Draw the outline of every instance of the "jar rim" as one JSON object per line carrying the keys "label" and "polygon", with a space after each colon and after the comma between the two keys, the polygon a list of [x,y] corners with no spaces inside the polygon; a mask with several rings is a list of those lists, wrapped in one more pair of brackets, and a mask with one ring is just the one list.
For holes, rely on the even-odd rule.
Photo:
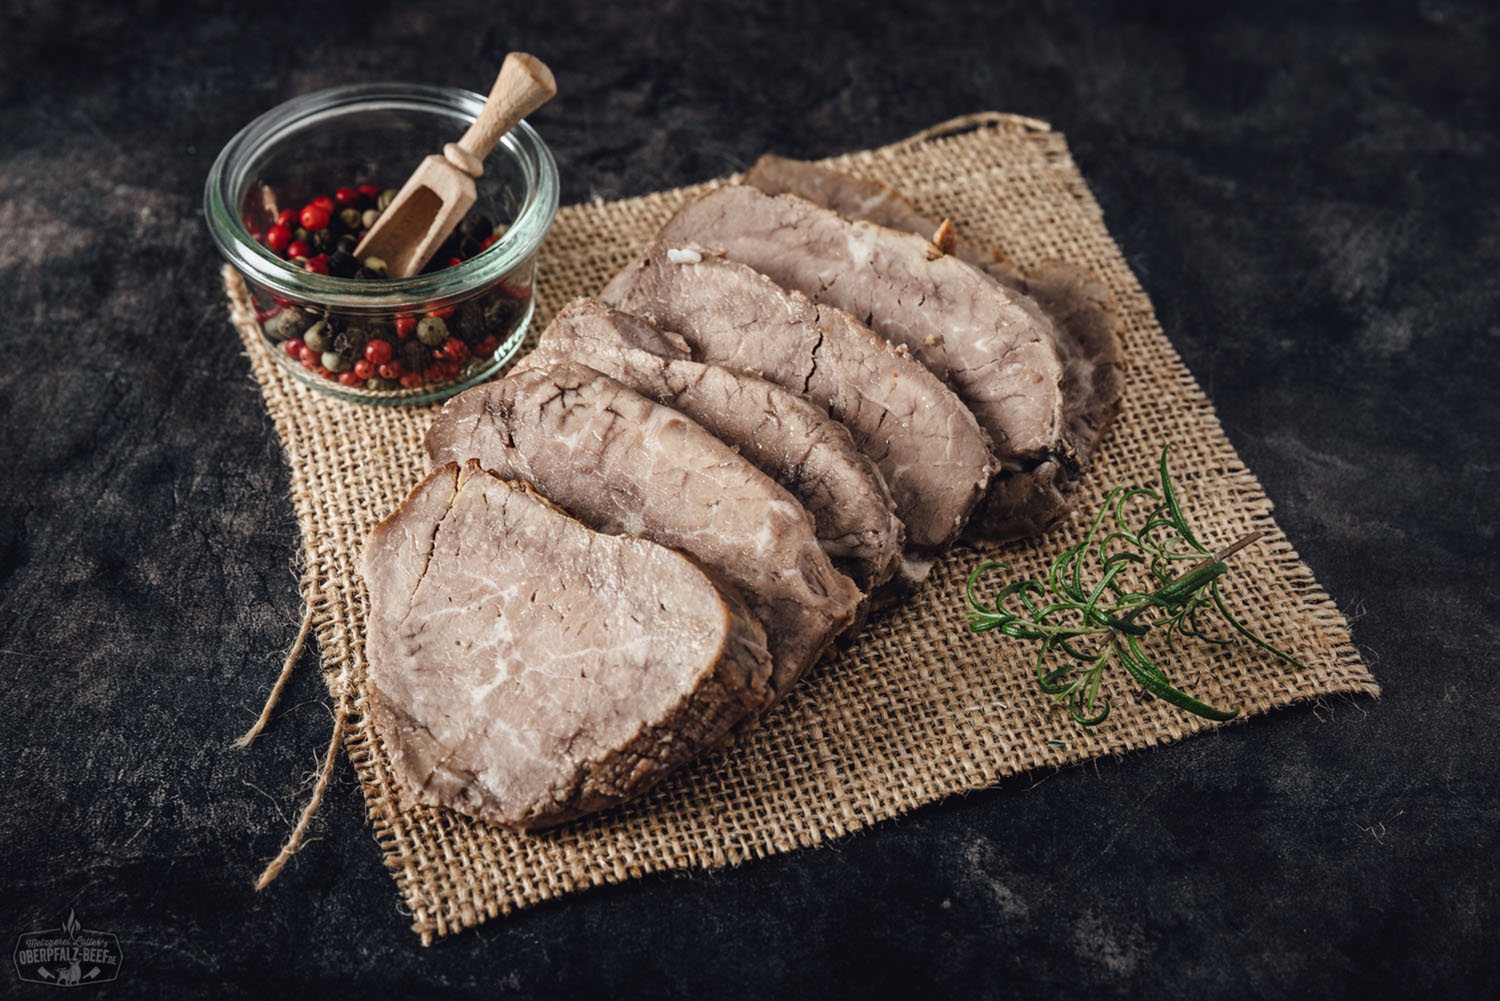
{"label": "jar rim", "polygon": [[226,143],[214,161],[205,183],[204,211],[210,234],[222,254],[238,271],[275,294],[353,311],[384,311],[419,303],[436,304],[491,284],[531,259],[547,234],[557,211],[559,191],[556,163],[549,149],[530,125],[523,120],[501,139],[492,155],[510,155],[517,161],[527,182],[525,196],[509,228],[485,253],[437,271],[399,279],[353,279],[296,270],[255,240],[246,229],[237,200],[246,169],[258,153],[282,137],[319,119],[361,111],[398,110],[456,113],[472,121],[484,106],[485,97],[468,90],[398,82],[339,85],[292,98],[255,118]]}

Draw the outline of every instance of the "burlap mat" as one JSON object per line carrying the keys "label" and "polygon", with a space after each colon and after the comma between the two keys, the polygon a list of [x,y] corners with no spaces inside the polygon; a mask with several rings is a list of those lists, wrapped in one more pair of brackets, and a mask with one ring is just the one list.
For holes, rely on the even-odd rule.
{"label": "burlap mat", "polygon": [[[1028,576],[1041,577],[1051,556],[1078,538],[1080,520],[1029,544],[952,551],[908,606],[874,618],[853,647],[822,663],[753,735],[683,770],[635,804],[538,836],[516,836],[442,809],[399,810],[384,749],[370,721],[364,642],[368,597],[355,567],[365,539],[425,473],[421,439],[438,408],[382,408],[343,403],[303,387],[278,368],[257,336],[238,278],[225,269],[233,315],[288,459],[305,560],[304,586],[331,694],[349,717],[344,743],[361,783],[378,842],[424,943],[506,912],[578,889],[664,870],[722,866],[824,842],[939,799],[993,784],[1003,776],[1171,742],[1214,725],[1139,694],[1120,671],[1107,685],[1116,709],[1103,726],[1085,732],[1036,689],[1031,645],[966,632],[962,599],[964,575],[981,557],[1002,557]],[[1271,505],[1222,432],[1208,400],[1168,342],[1059,134],[1033,120],[988,113],[885,148],[843,156],[829,162],[896,186],[929,215],[953,217],[971,244],[1002,247],[1022,267],[1052,256],[1089,265],[1101,275],[1122,306],[1129,369],[1124,408],[1086,484],[1085,513],[1117,482],[1151,486],[1162,445],[1172,441],[1174,478],[1202,542],[1214,549],[1255,528],[1269,534],[1235,559],[1226,593],[1247,624],[1309,665],[1296,672],[1245,644],[1199,651],[1191,665],[1165,664],[1177,685],[1215,706],[1241,706],[1243,716],[1337,693],[1379,693],[1350,640],[1345,620],[1271,518]],[[571,297],[595,293],[682,202],[705,189],[696,186],[622,201],[564,207],[542,252],[535,334]]]}

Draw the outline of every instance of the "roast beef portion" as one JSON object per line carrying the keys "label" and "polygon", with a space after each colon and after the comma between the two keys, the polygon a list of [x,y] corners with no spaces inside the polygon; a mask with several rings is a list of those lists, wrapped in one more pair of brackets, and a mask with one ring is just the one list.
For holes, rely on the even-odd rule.
{"label": "roast beef portion", "polygon": [[769,195],[749,185],[722,187],[683,207],[659,232],[658,240],[670,247],[694,242],[719,250],[817,301],[845,309],[889,341],[906,346],[920,361],[953,388],[995,440],[996,454],[1006,470],[1021,470],[1055,458],[1073,458],[1062,413],[1062,368],[1051,323],[1030,299],[1010,293],[976,269],[939,251],[926,239],[861,220],[850,220],[794,195]]}
{"label": "roast beef portion", "polygon": [[727,445],[681,413],[653,402],[585,365],[565,363],[546,369],[530,369],[467,391],[449,400],[427,434],[426,447],[434,465],[474,458],[501,477],[527,481],[548,498],[598,531],[627,533],[679,549],[734,584],[766,628],[776,694],[783,695],[853,619],[862,597],[851,580],[835,571],[817,541],[811,517],[793,496]]}
{"label": "roast beef portion", "polygon": [[452,463],[433,472],[371,536],[361,559],[370,598],[367,647],[373,716],[406,802],[444,806],[516,830],[548,826],[634,797],[680,764],[723,739],[736,722],[760,711],[770,698],[771,665],[762,628],[736,596],[685,556],[646,540],[594,532],[521,484]]}
{"label": "roast beef portion", "polygon": [[717,255],[658,243],[611,281],[601,297],[681,338],[699,360],[757,373],[792,391],[804,393],[848,428],[857,447],[877,464],[889,487],[911,551],[904,572],[909,582],[919,578],[932,553],[954,542],[986,488],[994,463],[988,436],[961,401],[903,348],[895,347],[837,308],[815,304],[801,293],[788,291],[755,270]]}
{"label": "roast beef portion", "polygon": [[[890,186],[811,163],[768,154],[761,157],[745,175],[744,182],[771,195],[792,194],[816,203],[849,219],[862,219],[890,228],[920,235],[931,241],[941,223],[918,212],[911,201]],[[966,244],[958,241],[951,252],[970,265],[984,269],[998,259],[980,254]]]}
{"label": "roast beef portion", "polygon": [[[1068,436],[1077,452],[1080,466],[1086,467],[1103,433],[1118,411],[1124,387],[1120,316],[1112,295],[1096,275],[1081,266],[1050,260],[1024,273],[998,253],[983,254],[961,241],[954,242],[952,253],[1008,288],[1031,298],[1052,321],[1064,370],[1062,389]],[[932,239],[940,223],[918,212],[909,200],[889,186],[810,163],[768,155],[761,158],[746,175],[746,182],[771,194],[791,193],[852,219],[862,219]],[[1068,507],[1065,471],[1055,461],[1029,471],[1030,482],[999,484],[976,525],[982,535],[987,521],[1025,531],[1028,520],[1039,530]]]}
{"label": "roast beef portion", "polygon": [[663,357],[645,349],[663,342],[663,335],[643,319],[584,298],[568,305],[556,316],[520,367],[541,368],[572,359],[603,373],[647,397],[687,415],[789,490],[813,516],[818,540],[837,568],[867,592],[891,579],[901,555],[904,531],[883,478],[873,463],[856,449],[847,429],[809,399],[759,377],[716,365]]}

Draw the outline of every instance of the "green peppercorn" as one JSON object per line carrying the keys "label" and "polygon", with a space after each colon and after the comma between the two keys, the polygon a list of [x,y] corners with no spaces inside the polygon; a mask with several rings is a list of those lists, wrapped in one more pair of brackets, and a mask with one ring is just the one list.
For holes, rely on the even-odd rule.
{"label": "green peppercorn", "polygon": [[321,361],[324,367],[335,373],[341,373],[352,368],[352,361],[346,359],[339,353],[335,351],[324,351],[321,356]]}
{"label": "green peppercorn", "polygon": [[281,341],[301,336],[312,323],[312,317],[298,308],[288,308],[283,310],[265,324],[263,328],[268,336],[277,341]]}
{"label": "green peppercorn", "polygon": [[379,218],[381,213],[379,209],[367,209],[362,214],[361,221],[363,228],[367,229],[373,227],[375,223]]}
{"label": "green peppercorn", "polygon": [[386,391],[395,387],[397,383],[391,380],[387,380],[377,376],[371,376],[366,381],[365,388],[374,391]]}
{"label": "green peppercorn", "polygon": [[436,347],[441,345],[447,340],[449,335],[447,326],[441,317],[429,316],[424,318],[418,323],[417,336],[422,345],[429,347]]}
{"label": "green peppercorn", "polygon": [[363,268],[379,276],[384,277],[387,271],[387,265],[384,259],[374,255],[369,255],[363,261]]}
{"label": "green peppercorn", "polygon": [[379,211],[383,212],[399,194],[398,189],[384,189],[377,198],[376,206]]}
{"label": "green peppercorn", "polygon": [[303,336],[303,341],[312,350],[320,353],[329,349],[331,342],[327,321],[321,320],[310,326]]}
{"label": "green peppercorn", "polygon": [[360,229],[363,215],[360,210],[351,206],[343,209],[338,213],[338,217],[341,223],[350,230],[355,230]]}

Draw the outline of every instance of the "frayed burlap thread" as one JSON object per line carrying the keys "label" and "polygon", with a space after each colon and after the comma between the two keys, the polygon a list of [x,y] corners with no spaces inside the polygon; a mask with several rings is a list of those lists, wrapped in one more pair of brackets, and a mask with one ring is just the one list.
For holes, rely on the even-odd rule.
{"label": "frayed burlap thread", "polygon": [[[359,778],[378,842],[423,942],[549,898],[654,872],[723,866],[825,842],[948,796],[988,787],[1005,776],[1168,743],[1214,726],[1111,680],[1114,712],[1102,726],[1085,732],[1036,689],[1031,646],[966,632],[962,599],[964,577],[980,559],[1003,558],[1021,575],[1042,576],[1051,557],[1087,528],[1078,518],[1042,538],[1014,545],[953,549],[910,603],[874,618],[853,645],[820,664],[756,732],[688,767],[633,804],[538,835],[516,835],[440,808],[400,808],[385,748],[370,719],[364,641],[368,596],[356,568],[364,540],[425,473],[421,439],[438,408],[384,408],[342,403],[299,384],[259,339],[239,278],[225,269],[233,316],[290,465],[292,498],[305,548],[303,592],[314,597],[312,626],[335,702],[346,709],[344,743]],[[829,164],[895,185],[931,216],[952,218],[970,244],[1000,247],[1022,267],[1056,257],[1092,267],[1110,288],[1123,311],[1128,368],[1125,404],[1085,483],[1082,510],[1091,512],[1114,483],[1152,485],[1162,444],[1172,442],[1174,479],[1205,544],[1216,549],[1254,530],[1266,535],[1235,558],[1228,600],[1253,629],[1305,660],[1307,670],[1292,670],[1245,643],[1201,652],[1190,665],[1168,665],[1179,686],[1213,705],[1242,707],[1242,717],[1334,695],[1378,694],[1377,684],[1350,642],[1346,622],[1271,517],[1271,503],[1224,436],[1211,405],[1168,341],[1059,134],[1033,119],[987,112],[933,128],[899,144],[831,159]],[[562,209],[540,258],[538,310],[532,337],[568,299],[597,292],[677,207],[712,184]]]}

